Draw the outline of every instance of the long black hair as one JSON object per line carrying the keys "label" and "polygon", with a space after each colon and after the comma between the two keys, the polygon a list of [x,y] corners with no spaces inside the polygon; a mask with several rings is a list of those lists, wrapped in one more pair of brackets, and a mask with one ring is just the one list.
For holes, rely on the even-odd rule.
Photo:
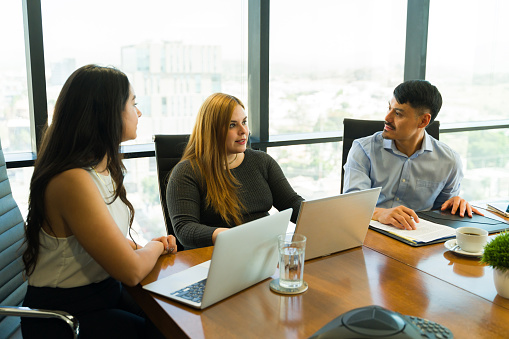
{"label": "long black hair", "polygon": [[131,203],[127,200],[125,188],[123,184],[125,169],[119,149],[123,132],[123,112],[130,95],[130,86],[127,76],[116,68],[87,65],[76,70],[65,83],[56,102],[52,123],[45,131],[35,164],[30,186],[29,206],[25,229],[25,242],[27,246],[23,256],[26,273],[30,275],[33,271],[37,262],[40,244],[39,234],[43,225],[51,226],[45,212],[45,191],[50,180],[59,173],[75,168],[85,168],[97,166],[106,156],[108,160],[107,167],[114,183],[115,190],[112,202],[118,198],[126,204],[130,212],[130,228],[134,217],[134,209]]}

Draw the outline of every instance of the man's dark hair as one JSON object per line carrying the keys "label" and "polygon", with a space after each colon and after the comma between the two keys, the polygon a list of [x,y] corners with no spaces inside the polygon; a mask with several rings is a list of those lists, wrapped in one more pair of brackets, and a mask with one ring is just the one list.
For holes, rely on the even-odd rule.
{"label": "man's dark hair", "polygon": [[[427,81],[423,80],[410,80],[402,83],[396,87],[393,93],[394,97],[399,104],[408,104],[413,108],[417,110],[429,109],[431,116],[430,124],[434,121],[442,105],[442,98],[440,93],[436,87],[432,85]],[[423,112],[419,113],[423,115]]]}

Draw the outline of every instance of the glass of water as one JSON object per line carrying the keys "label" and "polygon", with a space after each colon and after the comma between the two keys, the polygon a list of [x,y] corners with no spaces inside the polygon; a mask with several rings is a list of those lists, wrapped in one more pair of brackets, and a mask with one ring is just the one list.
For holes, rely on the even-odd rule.
{"label": "glass of water", "polygon": [[303,279],[305,252],[306,237],[300,234],[287,233],[278,236],[279,264],[279,283],[282,289],[299,289],[303,284]]}

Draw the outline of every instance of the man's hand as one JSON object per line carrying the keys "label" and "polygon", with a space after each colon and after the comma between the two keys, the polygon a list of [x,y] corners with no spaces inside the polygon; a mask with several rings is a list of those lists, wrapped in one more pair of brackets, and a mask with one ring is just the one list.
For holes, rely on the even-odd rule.
{"label": "man's hand", "polygon": [[378,221],[381,223],[393,226],[400,229],[415,230],[416,228],[415,222],[419,222],[419,219],[416,213],[411,209],[404,206],[400,206],[388,209],[382,208],[375,208],[373,215],[373,219]]}
{"label": "man's hand", "polygon": [[470,205],[467,201],[458,196],[454,196],[456,197],[451,198],[442,204],[441,209],[443,211],[447,209],[451,209],[451,214],[455,214],[459,211],[459,216],[464,217],[465,215],[465,210],[470,218],[472,217],[472,212],[473,212],[479,215],[484,216],[484,215],[475,208]]}

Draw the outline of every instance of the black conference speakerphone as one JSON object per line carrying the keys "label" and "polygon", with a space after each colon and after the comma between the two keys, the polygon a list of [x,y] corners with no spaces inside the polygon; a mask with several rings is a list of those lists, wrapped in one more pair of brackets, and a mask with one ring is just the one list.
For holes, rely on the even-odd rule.
{"label": "black conference speakerphone", "polygon": [[377,338],[410,338],[449,339],[453,338],[452,332],[447,328],[437,323],[421,318],[403,315],[375,305],[355,309],[347,312],[334,319],[310,337],[310,339],[325,339],[340,338],[344,339]]}

